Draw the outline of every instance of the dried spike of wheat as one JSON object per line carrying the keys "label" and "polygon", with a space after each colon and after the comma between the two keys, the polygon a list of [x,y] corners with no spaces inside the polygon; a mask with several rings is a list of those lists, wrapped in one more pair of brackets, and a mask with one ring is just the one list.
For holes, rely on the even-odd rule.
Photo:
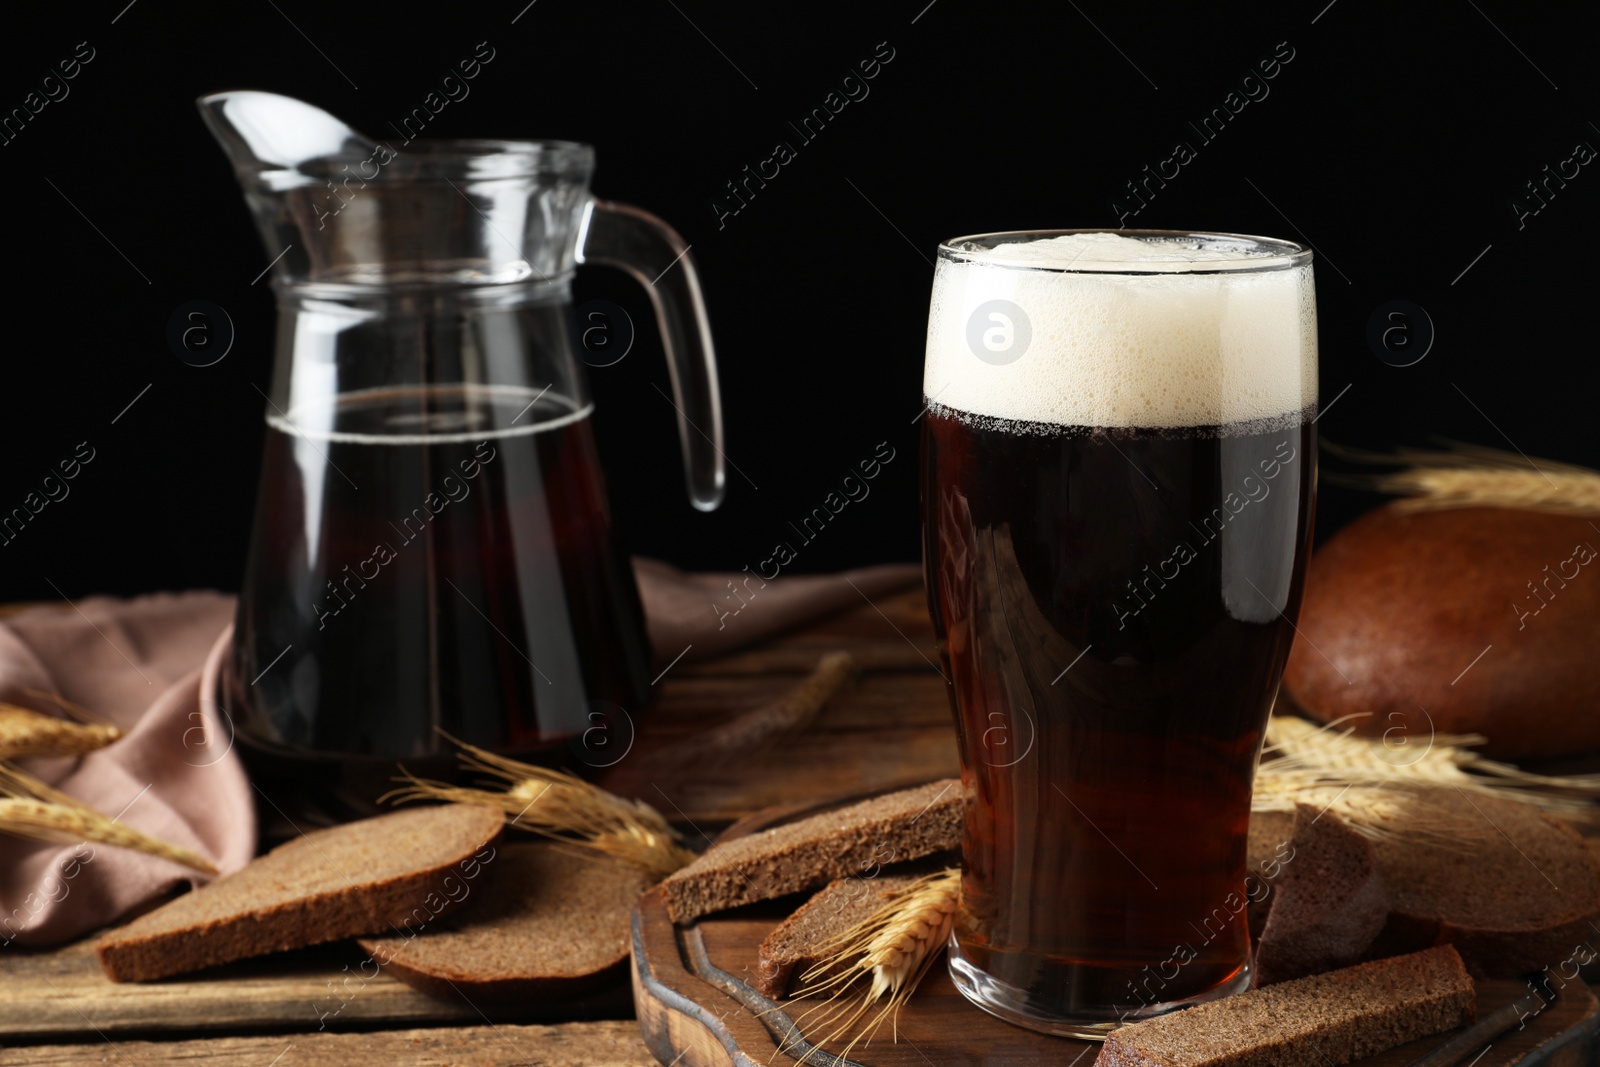
{"label": "dried spike of wheat", "polygon": [[460,741],[441,730],[439,734],[459,747],[458,759],[464,767],[496,777],[508,783],[513,792],[520,790],[525,800],[538,794],[537,782],[564,788],[569,791],[566,795],[584,795],[586,808],[601,810],[624,822],[646,826],[666,835],[676,836],[665,818],[654,808],[640,800],[628,800],[593,786],[574,775],[555,769],[524,763]]}
{"label": "dried spike of wheat", "polygon": [[81,755],[101,748],[119,739],[123,734],[116,727],[108,725],[86,725],[64,720],[10,704],[0,704],[0,761],[39,757]]}
{"label": "dried spike of wheat", "polygon": [[210,861],[188,849],[159,840],[109,817],[13,768],[0,765],[0,831],[37,840],[58,841],[86,840],[129,849],[164,858],[209,875],[220,873]]}
{"label": "dried spike of wheat", "polygon": [[573,847],[603,853],[629,862],[662,879],[694,859],[694,854],[682,846],[663,817],[641,801],[628,801],[564,772],[522,764],[464,744],[461,759],[464,766],[500,777],[511,785],[506,791],[486,790],[418,778],[401,768],[404,787],[384,795],[379,801],[403,802],[424,799],[494,805],[506,813],[508,825]]}
{"label": "dried spike of wheat", "polygon": [[1405,498],[1393,505],[1400,511],[1416,511],[1482,507],[1496,507],[1575,515],[1600,515],[1600,471],[1546,459],[1536,459],[1481,446],[1454,444],[1447,450],[1397,449],[1391,455],[1326,445],[1335,454],[1360,462],[1406,464],[1406,469],[1392,473],[1343,479]]}
{"label": "dried spike of wheat", "polygon": [[1483,757],[1467,748],[1484,740],[1474,735],[1436,735],[1417,753],[1416,744],[1390,745],[1385,738],[1358,737],[1341,721],[1321,726],[1292,715],[1274,715],[1268,722],[1264,755],[1254,782],[1253,811],[1291,811],[1297,802],[1333,811],[1359,831],[1374,836],[1402,833],[1446,838],[1480,830],[1479,826],[1441,816],[1415,795],[1421,787],[1448,786],[1472,793],[1526,802],[1563,818],[1592,819],[1596,815],[1595,799],[1600,797],[1600,775],[1560,777],[1534,774]]}
{"label": "dried spike of wheat", "polygon": [[[910,883],[872,915],[831,937],[820,949],[823,957],[801,977],[805,985],[792,996],[796,1000],[827,992],[828,998],[795,1021],[795,1028],[780,1044],[780,1051],[798,1048],[800,1023],[823,1010],[817,1028],[830,1027],[827,1036],[812,1045],[829,1045],[863,1022],[875,1001],[883,1000],[883,1006],[864,1023],[837,1055],[835,1063],[842,1062],[857,1044],[870,1042],[886,1019],[892,1020],[892,1037],[897,1041],[898,1012],[936,961],[949,936],[960,893],[960,869],[948,868]],[[836,1003],[857,980],[865,976],[871,980],[855,1006]]]}
{"label": "dried spike of wheat", "polygon": [[652,750],[643,757],[647,775],[653,780],[676,780],[705,766],[708,761],[726,761],[748,758],[804,731],[855,676],[858,664],[848,651],[832,651],[821,656],[815,668],[801,681],[769,701],[679,741]]}
{"label": "dried spike of wheat", "polygon": [[1401,511],[1418,511],[1481,507],[1509,508],[1579,516],[1600,514],[1600,474],[1472,469],[1418,468],[1377,477],[1375,484],[1382,491],[1404,496],[1395,506]]}

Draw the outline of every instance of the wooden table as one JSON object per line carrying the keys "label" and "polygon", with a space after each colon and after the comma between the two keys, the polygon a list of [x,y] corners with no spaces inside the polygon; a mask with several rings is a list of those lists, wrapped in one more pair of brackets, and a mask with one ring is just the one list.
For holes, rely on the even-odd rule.
{"label": "wooden table", "polygon": [[[237,964],[190,979],[121,987],[105,980],[87,943],[47,952],[0,949],[0,1065],[63,1064],[167,1065],[200,1061],[233,1067],[282,1067],[379,1063],[392,1067],[430,1064],[652,1067],[655,1063],[639,1036],[627,990],[552,1009],[535,1004],[511,1016],[423,996],[384,974],[367,982],[351,976],[362,958],[355,949],[337,945]],[[711,836],[734,819],[769,805],[910,784],[956,773],[957,763],[944,680],[938,672],[923,592],[917,588],[868,603],[743,653],[702,665],[678,664],[658,683],[664,689],[657,711],[640,729],[633,750],[609,772],[602,785],[649,801],[691,834]],[[724,762],[705,761],[673,779],[642,771],[645,756],[656,746],[676,743],[779,694],[814,667],[824,651],[851,650],[862,667],[861,677],[808,730],[766,751]]]}
{"label": "wooden table", "polygon": [[[139,985],[109,984],[86,943],[48,952],[0,949],[0,1066],[46,1064],[180,1065],[198,1061],[232,1067],[381,1064],[385,1067],[540,1065],[544,1067],[656,1067],[641,1039],[626,986],[579,1004],[530,1005],[515,1015],[429,998],[383,974],[369,981],[351,980],[362,956],[350,946],[334,945],[237,964],[189,979]],[[626,756],[601,781],[610,789],[647,800],[693,835],[713,836],[731,821],[764,807],[906,785],[957,773],[957,763],[944,680],[939,673],[923,593],[919,587],[871,602],[747,651],[705,664],[678,663],[661,679],[661,702]],[[726,761],[697,760],[687,777],[666,778],[646,768],[651,750],[683,742],[785,690],[815,666],[822,653],[842,648],[853,652],[862,674],[805,732],[759,754]]]}

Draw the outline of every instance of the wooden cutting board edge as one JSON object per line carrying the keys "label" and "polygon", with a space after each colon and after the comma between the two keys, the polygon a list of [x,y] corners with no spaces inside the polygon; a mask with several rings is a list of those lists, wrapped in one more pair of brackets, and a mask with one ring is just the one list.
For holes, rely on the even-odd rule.
{"label": "wooden cutting board edge", "polygon": [[1557,1033],[1528,1051],[1519,1062],[1520,1067],[1585,1067],[1600,1060],[1600,1001],[1589,987],[1579,979],[1573,979],[1587,1002],[1587,1009],[1579,1022]]}
{"label": "wooden cutting board edge", "polygon": [[[694,1052],[691,1062],[706,1067],[763,1067],[740,1050],[738,1039],[726,1024],[729,1011],[718,1017],[699,1001],[658,979],[649,959],[654,958],[675,961],[681,959],[676,945],[660,947],[667,955],[647,950],[643,920],[646,903],[655,897],[656,906],[665,907],[659,887],[646,892],[632,914],[630,935],[631,975],[637,1016],[643,1042],[661,1064],[676,1064]],[[673,976],[677,982],[706,986],[702,999],[714,1003],[719,991],[685,971]]]}
{"label": "wooden cutting board edge", "polygon": [[[647,922],[647,917],[665,918],[665,899],[658,888],[651,890],[636,908],[631,922],[636,1011],[645,1043],[664,1065],[685,1059],[687,1046],[675,1039],[683,1035],[674,1032],[674,1012],[697,1021],[708,1039],[715,1041],[725,1059],[690,1058],[690,1064],[745,1067],[770,1067],[771,1060],[754,1060],[742,1050],[762,1043],[776,1044],[794,1023],[782,1007],[711,962],[698,927],[674,928],[673,954],[664,958],[672,965],[674,982],[693,982],[733,1002],[732,1008],[718,1017],[703,1004],[658,978],[648,959],[664,957],[646,952],[645,927],[660,928],[659,922]],[[798,1056],[784,1052],[784,1062],[818,1067],[869,1067],[851,1059],[840,1059],[801,1039],[793,1047]],[[701,1052],[712,1051],[702,1039],[690,1043]]]}

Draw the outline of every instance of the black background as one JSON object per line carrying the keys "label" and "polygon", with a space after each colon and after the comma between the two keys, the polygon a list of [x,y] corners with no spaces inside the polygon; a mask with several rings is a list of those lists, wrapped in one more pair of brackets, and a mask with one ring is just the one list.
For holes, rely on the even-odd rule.
{"label": "black background", "polygon": [[[966,233],[1019,228],[1115,226],[1124,184],[1195,136],[1187,128],[1286,42],[1295,58],[1130,224],[1227,230],[1307,240],[1317,248],[1324,439],[1378,449],[1448,437],[1596,466],[1593,239],[1600,201],[1600,166],[1587,166],[1519,228],[1512,200],[1583,140],[1598,147],[1593,15],[1486,0],[1403,6],[1345,0],[1221,6],[1068,3],[1055,9],[954,0],[770,6],[687,0],[593,3],[572,0],[416,6],[264,0],[221,6],[114,0],[13,11],[0,46],[0,110],[10,111],[85,40],[95,58],[0,151],[8,229],[9,318],[0,510],[10,511],[82,440],[97,458],[0,553],[0,600],[238,584],[255,490],[273,320],[264,254],[228,165],[196,116],[193,98],[223,88],[265,88],[310,100],[379,137],[486,40],[496,58],[429,126],[428,135],[577,139],[598,147],[597,192],[656,211],[683,232],[702,271],[720,358],[730,473],[727,505],[709,516],[685,500],[665,373],[643,289],[612,270],[583,271],[577,296],[618,302],[639,326],[640,340],[621,364],[591,371],[598,433],[619,519],[631,549],[698,569],[752,565],[882,440],[898,453],[871,493],[801,551],[796,571],[917,558],[916,429],[931,261],[938,240]],[[739,215],[718,222],[710,204],[746,164],[754,165],[883,41],[895,58]],[[172,310],[197,298],[225,307],[238,332],[228,357],[205,369],[181,363],[164,339]],[[1365,339],[1373,310],[1396,298],[1425,307],[1438,336],[1416,366],[1388,366]],[[1376,499],[1325,483],[1318,524],[1323,537]]]}

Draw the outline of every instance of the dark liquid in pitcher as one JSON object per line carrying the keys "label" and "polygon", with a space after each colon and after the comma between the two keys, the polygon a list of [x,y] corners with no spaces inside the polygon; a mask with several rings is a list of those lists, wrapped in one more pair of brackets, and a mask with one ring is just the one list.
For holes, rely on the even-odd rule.
{"label": "dark liquid in pitcher", "polygon": [[1069,1016],[1111,1005],[1131,1016],[1157,1004],[1203,995],[1236,979],[1249,957],[1249,942],[1245,858],[1252,778],[1263,728],[1291,642],[1300,595],[1299,558],[1308,549],[1314,458],[1313,428],[1291,415],[1277,425],[1150,430],[1047,426],[973,417],[937,408],[924,419],[924,525],[930,597],[952,691],[970,805],[965,824],[963,901],[956,926],[966,959],[1044,1011]]}
{"label": "dark liquid in pitcher", "polygon": [[326,411],[269,420],[256,534],[238,614],[240,633],[228,687],[238,728],[248,744],[278,754],[366,756],[392,773],[395,759],[437,752],[443,745],[438,729],[471,743],[506,751],[537,751],[601,730],[629,730],[643,703],[648,655],[632,570],[616,546],[587,410],[523,389],[484,387],[373,390],[342,397]]}

